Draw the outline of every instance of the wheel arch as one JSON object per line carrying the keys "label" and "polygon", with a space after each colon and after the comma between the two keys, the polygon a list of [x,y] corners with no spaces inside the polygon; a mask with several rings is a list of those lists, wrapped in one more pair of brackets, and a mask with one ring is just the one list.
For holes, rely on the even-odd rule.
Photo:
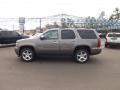
{"label": "wheel arch", "polygon": [[91,54],[91,50],[89,46],[85,45],[78,45],[80,46],[76,46],[73,53],[74,53],[78,50],[80,49],[84,49],[88,50],[89,54]]}
{"label": "wheel arch", "polygon": [[36,55],[35,50],[35,48],[33,46],[29,45],[24,45],[26,46],[21,46],[19,49],[19,56],[21,51],[23,48],[29,48],[33,50]]}

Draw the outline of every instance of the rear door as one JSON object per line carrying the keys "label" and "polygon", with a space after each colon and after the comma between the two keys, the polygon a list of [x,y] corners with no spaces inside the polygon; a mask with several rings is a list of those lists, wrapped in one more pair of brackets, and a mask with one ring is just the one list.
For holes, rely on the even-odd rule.
{"label": "rear door", "polygon": [[74,31],[69,29],[70,30],[63,30],[65,29],[61,30],[61,34],[60,45],[60,49],[61,53],[66,53],[67,54],[72,53],[73,49],[74,49],[75,39],[76,37]]}

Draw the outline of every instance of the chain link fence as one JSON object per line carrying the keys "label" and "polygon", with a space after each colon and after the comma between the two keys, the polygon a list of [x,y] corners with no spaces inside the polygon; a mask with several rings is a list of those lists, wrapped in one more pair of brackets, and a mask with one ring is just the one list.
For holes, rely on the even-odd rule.
{"label": "chain link fence", "polygon": [[24,18],[23,23],[23,24],[21,23],[20,18],[0,18],[0,30],[11,30],[16,31],[20,33],[33,34],[37,32],[42,32],[47,29],[56,28],[91,28],[101,30],[99,29],[105,30],[120,31],[120,21],[118,20],[111,20],[104,18],[100,19],[102,18],[88,17],[80,17],[71,15],[63,14],[59,14],[57,15],[49,16],[49,17],[33,18]]}

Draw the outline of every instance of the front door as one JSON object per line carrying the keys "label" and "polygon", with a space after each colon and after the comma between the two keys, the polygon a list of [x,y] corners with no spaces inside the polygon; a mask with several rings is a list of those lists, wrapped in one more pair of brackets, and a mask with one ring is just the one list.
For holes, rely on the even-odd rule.
{"label": "front door", "polygon": [[52,30],[45,32],[43,35],[44,38],[39,41],[41,42],[38,42],[38,48],[39,46],[38,50],[39,48],[39,53],[42,54],[58,54],[59,52],[59,40],[58,36],[59,38],[58,34],[58,30]]}

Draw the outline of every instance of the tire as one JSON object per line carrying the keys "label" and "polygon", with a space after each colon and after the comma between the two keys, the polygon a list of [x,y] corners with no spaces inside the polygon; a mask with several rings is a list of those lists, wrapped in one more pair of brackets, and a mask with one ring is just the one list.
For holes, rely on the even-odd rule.
{"label": "tire", "polygon": [[86,63],[89,59],[89,54],[88,50],[84,49],[80,49],[76,51],[75,54],[75,60],[79,63]]}
{"label": "tire", "polygon": [[21,60],[22,60],[26,62],[32,62],[34,60],[35,56],[34,50],[30,48],[22,48],[21,52],[20,50],[20,54]]}
{"label": "tire", "polygon": [[105,48],[109,48],[110,46],[111,45],[105,44]]}
{"label": "tire", "polygon": [[105,48],[108,48],[108,46],[109,45],[105,44]]}

